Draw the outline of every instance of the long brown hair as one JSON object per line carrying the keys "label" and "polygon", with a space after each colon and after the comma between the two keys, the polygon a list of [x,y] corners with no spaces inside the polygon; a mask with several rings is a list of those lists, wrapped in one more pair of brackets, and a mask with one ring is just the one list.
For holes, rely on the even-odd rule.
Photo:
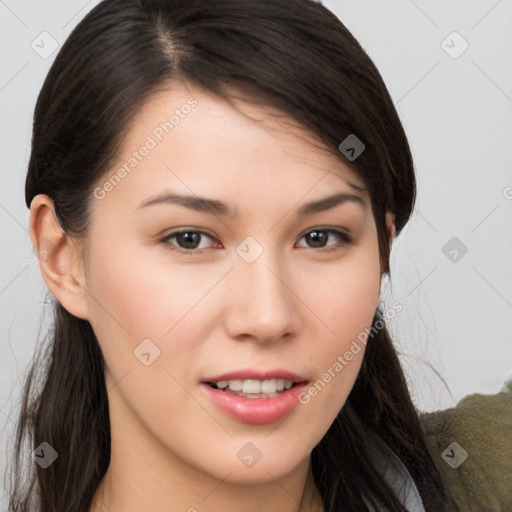
{"label": "long brown hair", "polygon": [[[369,191],[377,229],[382,272],[389,272],[389,243],[385,221],[386,212],[394,212],[397,234],[401,231],[412,213],[416,188],[412,156],[403,128],[382,78],[369,57],[337,17],[314,0],[105,0],[92,9],[67,38],[50,69],[35,106],[32,145],[24,196],[28,207],[37,193],[51,196],[60,225],[67,234],[82,240],[86,237],[94,188],[118,154],[132,118],[148,98],[174,80],[188,81],[230,100],[235,90],[262,104],[279,109],[312,132],[364,181]],[[94,494],[110,463],[110,427],[103,355],[90,323],[72,315],[54,300],[53,327],[48,334],[47,345],[36,354],[25,383],[15,441],[9,506],[13,512],[88,512]],[[380,437],[399,457],[415,481],[427,512],[457,510],[434,462],[391,339],[384,326],[369,340],[362,367],[347,402],[322,440],[312,451],[313,475],[326,511],[366,511],[365,497],[373,506],[395,511],[406,510],[364,452],[365,438],[371,434]],[[58,451],[58,459],[45,470],[28,458],[25,445],[33,449],[45,441]],[[365,151],[354,161],[348,161],[337,148],[352,133],[365,143]],[[373,322],[385,320],[379,307]]]}

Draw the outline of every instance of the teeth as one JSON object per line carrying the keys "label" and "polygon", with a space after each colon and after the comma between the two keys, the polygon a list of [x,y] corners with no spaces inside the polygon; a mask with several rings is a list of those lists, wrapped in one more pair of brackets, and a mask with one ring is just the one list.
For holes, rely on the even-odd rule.
{"label": "teeth", "polygon": [[245,393],[256,394],[261,392],[261,381],[255,380],[244,380],[242,385],[242,389],[243,393]]}
{"label": "teeth", "polygon": [[278,390],[276,382],[276,379],[269,379],[271,380],[266,380],[261,382],[261,392],[264,393],[270,393],[275,392]]}
{"label": "teeth", "polygon": [[285,389],[288,390],[293,386],[293,382],[288,380],[282,379],[257,380],[251,379],[241,380],[220,381],[213,384],[219,389],[227,391],[228,389],[232,391],[239,392],[246,394],[274,394]]}
{"label": "teeth", "polygon": [[241,391],[243,387],[243,381],[241,380],[231,380],[233,381],[228,381],[228,386],[231,390],[236,391]]}

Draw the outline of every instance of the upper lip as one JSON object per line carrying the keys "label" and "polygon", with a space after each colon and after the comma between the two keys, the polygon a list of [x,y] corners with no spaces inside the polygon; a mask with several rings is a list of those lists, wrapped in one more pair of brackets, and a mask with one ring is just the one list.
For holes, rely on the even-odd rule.
{"label": "upper lip", "polygon": [[261,380],[259,381],[274,379],[282,379],[291,381],[294,383],[300,383],[308,381],[299,375],[289,371],[281,369],[258,370],[253,368],[243,369],[233,371],[220,375],[207,378],[203,380],[203,382],[214,383],[222,381],[239,380]]}

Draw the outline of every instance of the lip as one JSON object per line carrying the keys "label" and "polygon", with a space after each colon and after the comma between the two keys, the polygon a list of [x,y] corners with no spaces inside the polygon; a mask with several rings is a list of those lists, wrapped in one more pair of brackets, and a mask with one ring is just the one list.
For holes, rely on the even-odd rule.
{"label": "lip", "polygon": [[215,383],[220,381],[237,380],[259,380],[282,379],[291,381],[296,384],[306,382],[306,379],[289,371],[283,369],[257,370],[253,368],[245,369],[237,370],[218,376],[202,379],[203,383]]}
{"label": "lip", "polygon": [[[260,425],[273,423],[282,419],[292,412],[298,403],[298,397],[301,391],[305,388],[308,381],[301,376],[290,371],[280,368],[261,370],[253,368],[246,368],[203,379],[199,386],[207,396],[223,413],[240,422],[255,425]],[[291,381],[296,385],[272,398],[246,398],[231,394],[212,387],[210,383],[233,380],[259,380],[282,379]]]}
{"label": "lip", "polygon": [[[276,422],[284,418],[290,414],[298,404],[298,395],[303,391],[307,384],[303,381],[273,398],[248,398],[242,397],[222,391],[211,386],[205,382],[200,382],[200,387],[206,395],[223,413],[240,422],[253,425],[262,425]],[[235,372],[232,374],[225,374],[231,378],[223,378],[218,380],[236,380],[232,375],[241,375]],[[247,373],[243,373],[244,377],[248,379]],[[260,377],[257,380],[265,380]],[[293,380],[289,378],[286,380]]]}

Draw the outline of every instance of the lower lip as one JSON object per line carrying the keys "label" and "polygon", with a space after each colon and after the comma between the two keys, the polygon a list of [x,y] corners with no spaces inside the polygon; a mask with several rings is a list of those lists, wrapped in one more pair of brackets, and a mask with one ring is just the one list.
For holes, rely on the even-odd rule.
{"label": "lower lip", "polygon": [[209,384],[201,383],[201,386],[204,391],[219,409],[236,420],[244,423],[257,425],[273,423],[282,419],[292,412],[298,403],[298,396],[302,390],[306,387],[306,383],[297,384],[288,390],[273,398],[256,398],[254,399],[242,397],[213,388]]}

